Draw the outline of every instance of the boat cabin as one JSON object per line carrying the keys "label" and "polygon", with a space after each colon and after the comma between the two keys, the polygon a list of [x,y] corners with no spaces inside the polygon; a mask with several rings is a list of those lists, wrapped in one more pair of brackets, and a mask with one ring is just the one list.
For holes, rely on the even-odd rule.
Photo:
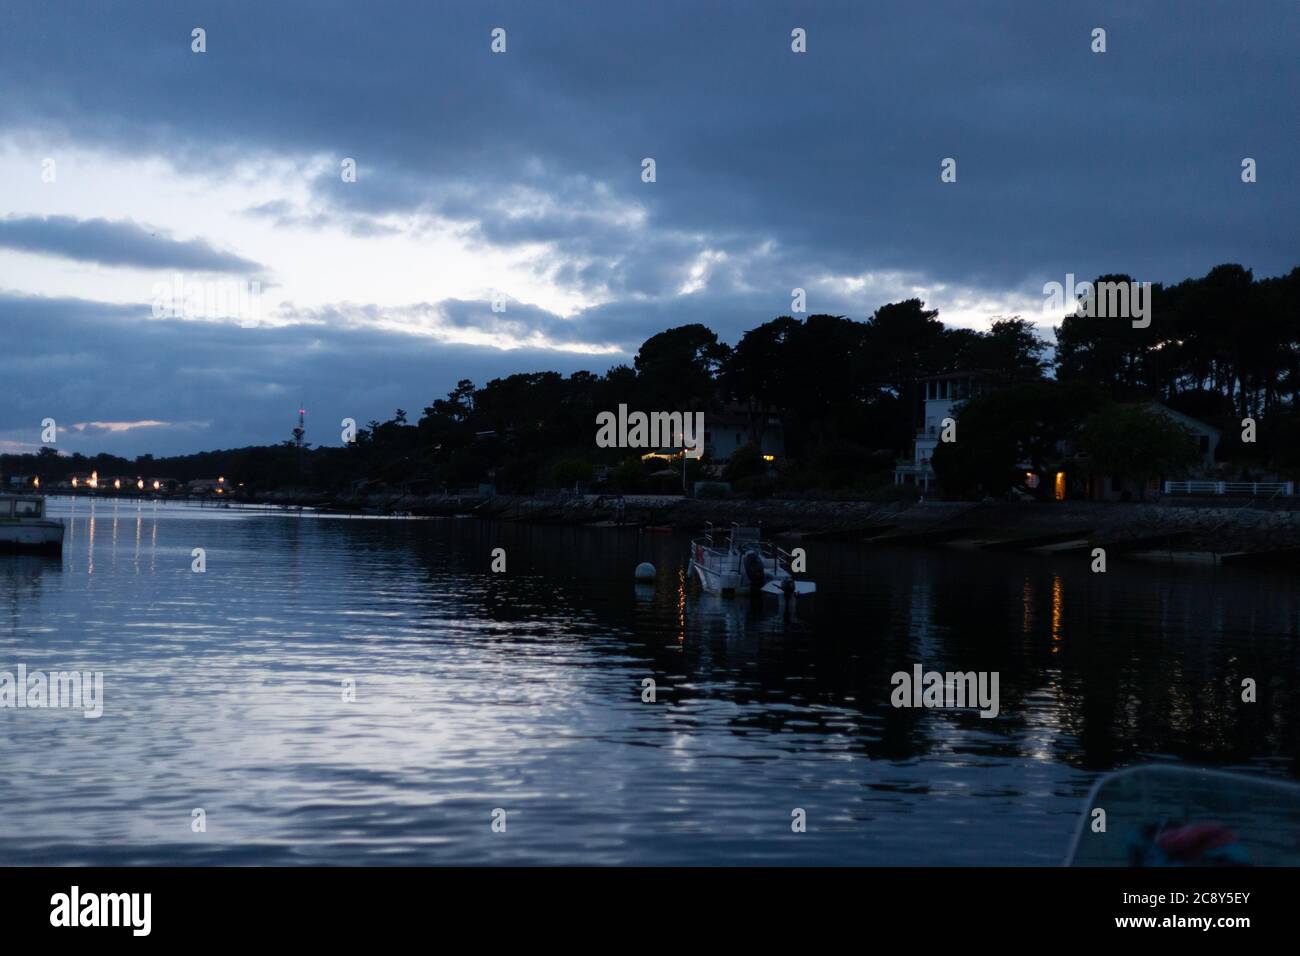
{"label": "boat cabin", "polygon": [[45,518],[45,498],[37,496],[26,497],[20,496],[0,495],[0,520],[40,520]]}

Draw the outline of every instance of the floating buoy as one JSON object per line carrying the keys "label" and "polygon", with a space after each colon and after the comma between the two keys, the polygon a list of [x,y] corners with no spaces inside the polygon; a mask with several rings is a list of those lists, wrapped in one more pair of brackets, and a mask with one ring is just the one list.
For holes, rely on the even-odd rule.
{"label": "floating buoy", "polygon": [[639,563],[635,570],[635,577],[637,581],[653,581],[656,574],[656,570],[653,564],[646,562]]}

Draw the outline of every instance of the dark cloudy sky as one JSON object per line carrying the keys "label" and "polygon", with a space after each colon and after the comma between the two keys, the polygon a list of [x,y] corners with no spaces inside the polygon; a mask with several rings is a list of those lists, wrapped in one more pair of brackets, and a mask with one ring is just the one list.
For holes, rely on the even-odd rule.
{"label": "dark cloudy sky", "polygon": [[[1020,313],[1044,324],[1042,284],[1120,270],[1149,281],[1175,281],[1230,260],[1271,276],[1300,264],[1300,6],[1290,0],[1239,2],[708,2],[245,2],[4,0],[0,27],[0,448],[36,447],[43,417],[60,422],[60,449],[164,454],[286,439],[301,400],[314,443],[338,443],[338,421],[417,411],[456,382],[540,369],[604,371],[660,328],[701,320],[732,343],[744,329],[789,311],[792,287],[807,289],[809,310],[865,317],[884,302],[920,295],[951,324],[985,328],[991,316]],[[233,306],[157,317],[157,285],[260,283],[260,312],[255,326]],[[943,158],[957,159],[957,183],[939,181]],[[1241,182],[1242,158],[1257,160],[1258,183]],[[807,30],[807,54],[790,51],[793,28]],[[657,182],[641,182],[642,158],[655,158]],[[506,53],[490,51],[494,27],[506,29]],[[1094,27],[1106,29],[1106,53],[1090,51]],[[193,28],[206,30],[206,53],[191,52]],[[342,181],[341,162],[356,160],[357,182]]]}

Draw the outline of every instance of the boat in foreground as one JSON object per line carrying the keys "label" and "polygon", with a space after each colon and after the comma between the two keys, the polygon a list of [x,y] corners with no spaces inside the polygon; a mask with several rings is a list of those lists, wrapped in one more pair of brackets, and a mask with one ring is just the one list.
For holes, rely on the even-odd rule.
{"label": "boat in foreground", "polygon": [[38,495],[0,495],[0,550],[11,551],[61,552],[65,529],[62,520],[46,518],[46,498]]}
{"label": "boat in foreground", "polygon": [[716,535],[713,526],[708,524],[704,535],[691,542],[690,574],[697,577],[705,592],[720,594],[746,594],[758,592],[789,599],[816,593],[816,584],[809,581],[797,581],[791,570],[791,555],[769,542],[761,541],[760,529],[733,525],[723,541]]}
{"label": "boat in foreground", "polygon": [[1204,866],[1295,866],[1300,864],[1300,786],[1294,782],[1173,765],[1150,765],[1126,769],[1104,776],[1091,790],[1065,862],[1067,866],[1152,867]]}

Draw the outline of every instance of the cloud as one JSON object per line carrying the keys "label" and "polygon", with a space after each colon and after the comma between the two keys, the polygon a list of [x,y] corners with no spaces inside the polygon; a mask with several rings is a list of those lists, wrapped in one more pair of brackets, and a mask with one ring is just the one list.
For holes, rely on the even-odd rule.
{"label": "cloud", "polygon": [[[513,352],[454,343],[436,337],[385,330],[363,323],[331,325],[302,323],[244,328],[232,323],[151,318],[149,305],[125,306],[76,299],[0,294],[0,327],[23,329],[22,348],[0,351],[0,379],[6,383],[6,401],[0,405],[0,440],[22,447],[37,447],[44,417],[60,424],[58,449],[62,451],[164,454],[277,442],[288,438],[301,402],[308,411],[308,440],[315,444],[340,444],[340,419],[385,420],[400,406],[418,418],[423,408],[466,377],[480,383],[522,370],[553,369],[567,374],[583,368],[602,373],[620,356],[591,356],[522,345]],[[144,426],[75,429],[64,424]]]}
{"label": "cloud", "polygon": [[[1300,21],[1295,7],[1246,18],[1227,5],[1158,2],[1108,10],[1109,52],[1089,51],[1091,20],[1065,7],[994,1],[973,20],[962,3],[821,4],[795,14],[762,4],[737,17],[728,9],[683,2],[559,10],[530,3],[495,3],[492,24],[474,7],[397,3],[381,18],[367,5],[340,5],[321,18],[310,4],[232,2],[206,12],[209,53],[189,52],[187,13],[164,1],[65,13],[15,0],[17,24],[38,18],[42,28],[0,30],[0,124],[133,153],[152,152],[219,177],[237,157],[260,154],[357,159],[357,183],[322,174],[313,184],[313,202],[354,213],[442,215],[474,223],[488,243],[541,241],[580,246],[585,233],[612,289],[644,287],[616,273],[654,274],[643,258],[603,249],[602,232],[623,230],[618,211],[633,209],[646,236],[702,236],[713,249],[779,240],[791,267],[845,274],[900,270],[991,289],[1120,267],[1156,281],[1177,280],[1226,260],[1247,260],[1267,275],[1293,266],[1299,205],[1295,115],[1285,94],[1300,76],[1293,43]],[[1236,175],[1242,155],[1257,158],[1267,175],[1245,188]],[[487,32],[498,20],[509,27],[509,53],[490,54]],[[808,30],[809,53],[789,52],[791,17]],[[940,183],[940,160],[957,158],[958,182]],[[657,159],[658,182],[640,182],[640,161]],[[95,38],[68,57],[73,37]]]}
{"label": "cloud", "polygon": [[7,217],[0,220],[0,246],[24,252],[49,255],[108,266],[124,266],[142,268],[171,268],[224,273],[261,273],[265,267],[260,264],[214,248],[202,239],[180,241],[130,221],[111,221],[103,219],[80,219],[58,215],[42,217]]}
{"label": "cloud", "polygon": [[80,433],[113,433],[124,432],[140,428],[170,427],[173,423],[151,420],[131,422],[101,422],[103,421],[75,423],[66,427]]}

